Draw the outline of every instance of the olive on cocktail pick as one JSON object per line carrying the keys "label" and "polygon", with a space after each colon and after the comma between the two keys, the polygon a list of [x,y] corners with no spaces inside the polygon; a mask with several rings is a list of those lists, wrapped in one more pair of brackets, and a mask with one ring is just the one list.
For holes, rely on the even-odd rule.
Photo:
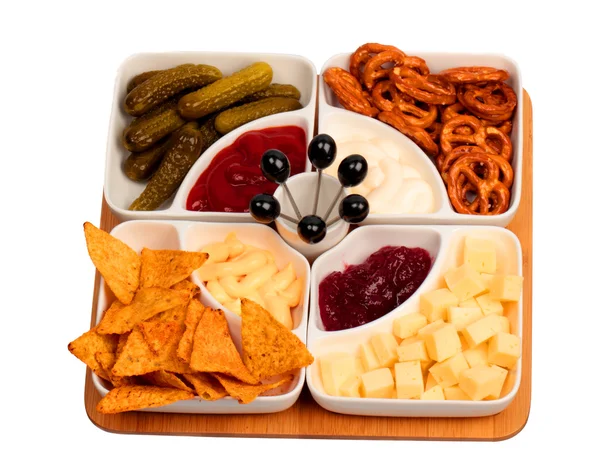
{"label": "olive on cocktail pick", "polygon": [[267,194],[257,194],[250,200],[249,211],[252,216],[258,223],[269,224],[279,217],[285,219],[297,225],[298,220],[281,213],[281,207],[279,202],[273,195]]}
{"label": "olive on cocktail pick", "polygon": [[312,244],[318,243],[324,239],[326,235],[326,225],[323,219],[315,215],[307,215],[302,218],[299,223],[297,229],[298,235],[305,243]]}
{"label": "olive on cocktail pick", "polygon": [[262,154],[260,165],[261,169],[266,179],[282,186],[288,197],[298,219],[301,219],[301,215],[296,203],[291,194],[286,184],[291,172],[291,169],[289,161],[286,155],[282,152],[276,149],[269,149]]}
{"label": "olive on cocktail pick", "polygon": [[328,168],[335,160],[337,149],[334,139],[330,136],[326,134],[319,134],[312,139],[308,148],[308,156],[311,163],[317,170],[317,184],[313,208],[313,214],[317,213],[321,182],[322,170]]}
{"label": "olive on cocktail pick", "polygon": [[369,213],[370,209],[369,204],[367,199],[361,195],[357,194],[352,194],[345,197],[340,203],[338,209],[339,215],[331,221],[326,223],[328,227],[343,219],[350,224],[357,224],[365,220]]}
{"label": "olive on cocktail pick", "polygon": [[368,171],[368,164],[366,160],[362,155],[356,154],[352,154],[343,159],[338,168],[337,178],[341,184],[341,187],[323,218],[326,221],[342,193],[344,188],[354,187],[360,184],[366,178]]}

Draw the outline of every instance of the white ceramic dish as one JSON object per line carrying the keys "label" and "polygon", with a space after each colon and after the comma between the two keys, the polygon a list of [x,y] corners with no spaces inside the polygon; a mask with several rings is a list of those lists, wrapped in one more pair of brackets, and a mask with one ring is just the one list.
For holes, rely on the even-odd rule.
{"label": "white ceramic dish", "polygon": [[447,194],[445,186],[432,162],[420,148],[397,130],[378,120],[348,111],[342,108],[337,99],[322,77],[323,72],[330,67],[341,67],[348,70],[351,53],[338,54],[330,58],[323,66],[319,80],[319,117],[318,132],[332,135],[335,139],[335,133],[345,133],[344,125],[352,124],[352,129],[373,133],[376,137],[383,137],[399,143],[406,148],[407,156],[416,162],[413,166],[428,178],[436,196],[436,211],[428,214],[372,214],[361,224],[458,224],[508,226],[518,209],[521,197],[522,175],[523,128],[522,123],[522,97],[523,91],[520,70],[516,62],[506,56],[493,54],[440,53],[416,52],[408,52],[409,55],[419,56],[425,60],[432,73],[436,73],[448,68],[463,66],[489,66],[506,69],[511,75],[507,83],[516,91],[518,102],[513,121],[513,130],[511,136],[514,153],[512,164],[514,171],[514,183],[511,190],[511,200],[509,208],[504,214],[493,216],[478,216],[461,214],[454,211]]}
{"label": "white ceramic dish", "polygon": [[[118,71],[114,88],[111,118],[109,126],[105,171],[104,195],[110,208],[121,220],[140,219],[182,219],[204,221],[237,222],[253,222],[249,213],[220,213],[187,211],[185,205],[187,195],[200,175],[220,150],[231,144],[244,132],[257,129],[289,125],[301,126],[305,131],[308,143],[313,136],[316,105],[316,88],[317,78],[315,65],[304,57],[294,55],[258,53],[208,52],[170,52],[168,53],[146,53],[133,55],[124,61]],[[132,181],[124,174],[122,166],[129,153],[122,145],[121,140],[122,133],[132,119],[123,109],[123,102],[126,95],[126,87],[132,77],[147,70],[168,68],[185,63],[202,63],[217,66],[225,76],[258,61],[264,61],[270,64],[273,69],[273,83],[285,83],[295,85],[301,93],[302,110],[272,115],[244,125],[222,137],[203,153],[187,175],[176,194],[156,211],[145,212],[128,210],[129,205],[143,190],[146,184]],[[306,171],[310,170],[310,162],[306,159]]]}
{"label": "white ceramic dish", "polygon": [[[198,251],[209,243],[222,242],[228,233],[236,232],[238,237],[243,243],[266,249],[273,253],[277,266],[281,269],[290,261],[298,277],[304,277],[304,287],[303,296],[299,306],[292,310],[294,325],[293,331],[305,344],[308,314],[310,267],[307,260],[299,253],[287,245],[276,232],[267,226],[253,223],[236,224],[200,223],[181,221],[132,220],[118,225],[112,230],[111,234],[139,252],[145,247],[156,249],[178,249],[190,251]],[[270,413],[285,410],[294,404],[299,396],[305,380],[305,369],[301,369],[285,394],[262,396],[249,404],[240,404],[234,399],[228,397],[215,401],[202,401],[197,398],[193,400],[180,401],[166,406],[144,410],[154,412],[178,413],[229,414]],[[213,308],[224,310],[233,340],[241,351],[240,334],[241,321],[239,317],[221,306],[210,294],[196,275],[192,273],[192,280],[200,287],[202,303]],[[112,295],[101,279],[98,301],[96,324],[101,320],[104,311],[110,306]],[[93,384],[103,397],[108,391],[101,379],[92,373]]]}
{"label": "white ceramic dish", "polygon": [[[493,415],[503,410],[511,403],[519,388],[521,376],[521,359],[509,372],[500,399],[483,401],[433,401],[336,397],[324,393],[319,370],[319,357],[330,352],[344,352],[358,354],[359,345],[369,340],[374,334],[391,331],[394,319],[407,313],[418,311],[420,294],[444,287],[443,276],[446,271],[461,264],[464,247],[464,236],[470,235],[493,240],[496,246],[498,262],[497,273],[515,274],[522,275],[522,253],[519,240],[513,233],[503,228],[491,226],[410,226],[375,225],[362,227],[353,231],[339,244],[319,257],[312,266],[310,315],[308,329],[308,346],[316,361],[307,369],[307,383],[314,399],[323,407],[329,411],[346,414],[374,416],[415,417],[469,417]],[[335,270],[344,270],[344,265],[361,263],[373,252],[386,245],[402,245],[410,247],[422,247],[430,252],[434,260],[430,273],[416,292],[400,306],[381,318],[367,324],[347,330],[328,332],[323,329],[318,304],[318,287],[323,278]],[[509,319],[512,332],[522,338],[522,299],[517,303],[505,303],[505,314]]]}

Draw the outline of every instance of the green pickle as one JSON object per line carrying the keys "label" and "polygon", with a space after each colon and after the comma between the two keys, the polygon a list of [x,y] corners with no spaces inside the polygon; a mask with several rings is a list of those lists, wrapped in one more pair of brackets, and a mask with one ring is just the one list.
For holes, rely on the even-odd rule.
{"label": "green pickle", "polygon": [[260,100],[226,110],[220,113],[215,120],[215,127],[218,132],[223,135],[251,121],[273,114],[301,109],[303,107],[298,100],[291,98],[275,97]]}
{"label": "green pickle", "polygon": [[138,118],[133,120],[123,134],[123,144],[128,151],[135,152],[140,152],[147,149],[171,133],[183,126],[187,122],[177,113],[177,100],[173,99],[164,103]]}
{"label": "green pickle", "polygon": [[215,124],[216,114],[204,120],[199,122],[200,126],[200,130],[202,135],[203,144],[202,153],[218,140],[221,136],[215,128]]}
{"label": "green pickle", "polygon": [[139,197],[130,205],[129,210],[134,211],[152,211],[158,208],[173,195],[192,166],[203,152],[203,137],[197,122],[188,122],[171,136],[166,146],[163,160]]}
{"label": "green pickle", "polygon": [[213,66],[205,65],[184,64],[179,66],[159,72],[134,88],[128,94],[125,100],[125,109],[127,113],[133,116],[140,116],[181,92],[190,89],[196,89],[212,83],[222,78],[222,74],[219,69]]}
{"label": "green pickle", "polygon": [[293,85],[289,84],[283,84],[273,83],[265,89],[252,94],[246,97],[238,102],[243,104],[267,98],[272,97],[283,97],[292,98],[298,100],[300,99],[301,95],[300,91]]}
{"label": "green pickle", "polygon": [[151,71],[147,71],[137,75],[132,78],[128,84],[126,89],[127,93],[131,92],[135,87],[139,86],[139,85],[160,72],[160,70],[153,70]]}
{"label": "green pickle", "polygon": [[131,153],[124,163],[124,171],[127,177],[134,181],[144,181],[150,178],[157,169],[165,153],[165,148],[168,143],[168,137],[143,152],[137,152]]}
{"label": "green pickle", "polygon": [[178,108],[182,118],[194,120],[219,111],[250,95],[267,88],[271,82],[273,75],[272,67],[264,62],[257,62],[251,65],[183,97],[179,101]]}

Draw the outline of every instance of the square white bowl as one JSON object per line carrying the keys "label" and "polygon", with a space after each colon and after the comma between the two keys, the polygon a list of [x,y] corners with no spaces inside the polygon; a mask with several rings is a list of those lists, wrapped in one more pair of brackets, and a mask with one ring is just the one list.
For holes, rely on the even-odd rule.
{"label": "square white bowl", "polygon": [[[519,240],[513,233],[503,228],[491,226],[416,226],[374,225],[359,228],[350,233],[340,244],[321,255],[312,265],[310,314],[308,328],[308,346],[316,361],[307,369],[307,383],[313,397],[319,405],[330,411],[345,414],[372,416],[411,417],[469,417],[493,415],[503,410],[512,402],[520,385],[522,365],[521,358],[509,372],[500,398],[496,400],[472,401],[434,401],[338,397],[325,394],[320,376],[319,357],[332,352],[344,352],[357,355],[359,345],[366,342],[376,333],[391,332],[394,319],[407,313],[418,312],[420,295],[445,286],[443,276],[446,271],[461,264],[464,250],[464,237],[468,235],[492,240],[496,246],[497,258],[497,273],[522,275],[522,252]],[[318,297],[319,284],[331,272],[344,270],[345,265],[361,263],[371,254],[386,245],[414,247],[422,247],[430,252],[433,262],[430,273],[415,293],[402,304],[381,318],[361,326],[339,331],[325,331],[321,321]],[[523,306],[522,297],[518,303],[504,303],[505,313],[509,320],[512,333],[522,338],[522,316]]]}
{"label": "square white bowl", "polygon": [[[253,222],[249,213],[222,213],[189,211],[185,209],[185,200],[190,189],[213,158],[224,148],[230,145],[242,134],[250,130],[289,125],[301,126],[305,131],[308,144],[314,133],[317,76],[314,64],[304,57],[296,55],[265,53],[205,52],[165,52],[135,54],[126,59],[119,68],[115,82],[107,145],[105,171],[104,196],[110,208],[121,220],[142,219],[179,219],[203,221],[234,222]],[[145,183],[132,181],[123,173],[123,163],[130,153],[123,147],[121,140],[123,132],[132,119],[123,109],[127,83],[137,74],[150,70],[170,68],[184,63],[207,64],[215,66],[226,76],[257,61],[267,62],[273,69],[273,83],[283,83],[295,85],[301,93],[302,109],[290,112],[276,114],[253,121],[234,130],[222,137],[204,152],[189,172],[177,192],[158,209],[154,211],[129,211],[128,207],[145,188]],[[311,166],[307,157],[304,171],[309,171]]]}
{"label": "square white bowl", "polygon": [[[461,214],[454,210],[447,195],[445,186],[437,172],[437,179],[431,177],[431,161],[421,149],[403,134],[379,120],[348,111],[339,104],[336,97],[322,77],[324,71],[331,67],[340,67],[348,71],[351,53],[341,53],[332,57],[323,65],[319,79],[319,120],[318,129],[319,133],[328,133],[329,126],[334,125],[338,117],[349,117],[348,120],[358,121],[363,118],[366,130],[375,131],[380,135],[404,145],[410,144],[414,147],[409,148],[411,157],[420,155],[421,159],[415,167],[425,172],[424,178],[430,180],[436,199],[436,212],[425,214],[370,214],[362,224],[457,224],[507,226],[512,220],[518,209],[521,197],[523,144],[523,93],[521,73],[518,64],[506,55],[494,54],[412,52],[406,51],[407,55],[420,57],[425,60],[432,74],[437,73],[445,69],[462,66],[489,66],[507,70],[511,77],[505,82],[513,88],[517,96],[517,105],[514,116],[511,137],[514,152],[512,162],[514,173],[514,182],[511,189],[511,199],[509,208],[504,214],[484,216]],[[383,125],[377,128],[377,124]]]}
{"label": "square white bowl", "polygon": [[[306,345],[310,278],[310,267],[307,260],[299,253],[287,245],[275,231],[267,226],[254,223],[233,224],[203,223],[184,221],[131,220],[118,225],[111,231],[111,235],[123,241],[135,251],[140,252],[145,247],[153,249],[174,249],[190,251],[198,251],[207,244],[223,241],[226,235],[231,232],[236,232],[239,239],[244,243],[271,251],[279,268],[291,261],[298,277],[304,277],[304,292],[300,303],[293,311],[294,328],[292,332]],[[192,400],[179,401],[165,406],[147,409],[142,411],[165,413],[214,414],[238,414],[271,413],[285,410],[293,405],[299,396],[305,381],[305,368],[298,372],[285,394],[260,396],[250,404],[239,404],[237,400],[228,397],[215,401],[204,401],[196,397]],[[241,351],[241,318],[225,308],[212,297],[204,285],[194,272],[191,279],[200,287],[202,303],[211,308],[224,310],[236,348]],[[115,298],[101,278],[97,305],[96,324],[100,322],[104,312]],[[92,381],[102,397],[108,393],[108,389],[102,379],[92,372]]]}

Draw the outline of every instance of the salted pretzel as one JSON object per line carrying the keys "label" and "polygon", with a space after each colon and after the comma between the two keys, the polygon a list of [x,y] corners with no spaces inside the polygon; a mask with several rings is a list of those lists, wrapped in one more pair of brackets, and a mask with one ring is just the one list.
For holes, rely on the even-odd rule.
{"label": "salted pretzel", "polygon": [[[396,50],[386,50],[370,58],[365,64],[363,74],[363,83],[367,90],[372,90],[377,81],[387,78],[393,67],[403,65],[405,56],[406,56],[402,51]],[[383,66],[392,63],[392,67],[383,68]]]}
{"label": "salted pretzel", "polygon": [[419,107],[416,103],[411,103],[400,99],[392,110],[392,111],[401,116],[408,125],[426,129],[436,121],[438,114],[438,110],[436,106],[432,104],[427,104],[421,103],[421,105],[426,107],[424,108]]}
{"label": "salted pretzel", "polygon": [[453,104],[456,99],[456,91],[453,85],[442,77],[430,74],[426,76],[421,75],[413,69],[405,66],[395,67],[389,75],[391,80],[395,83],[398,89],[419,101],[431,104],[439,104],[444,105]]}
{"label": "salted pretzel", "polygon": [[350,57],[350,65],[349,69],[351,74],[362,84],[363,80],[363,71],[362,67],[375,55],[387,51],[392,50],[405,55],[401,50],[393,46],[374,43],[366,43],[358,48]]}
{"label": "salted pretzel", "polygon": [[[451,202],[457,212],[465,214],[480,215],[495,215],[503,213],[508,209],[510,201],[510,192],[506,185],[500,181],[500,170],[497,164],[489,155],[482,153],[470,153],[462,156],[451,166],[448,175],[448,194]],[[483,178],[478,175],[474,169],[478,166],[484,170]],[[476,195],[473,201],[469,201],[467,192],[471,192]]]}
{"label": "salted pretzel", "polygon": [[363,91],[361,86],[357,79],[351,74],[343,69],[338,67],[333,67],[326,70],[323,74],[324,80],[336,95],[341,105],[347,109],[371,117],[375,117],[379,111],[370,100],[370,96]]}
{"label": "salted pretzel", "polygon": [[467,84],[460,87],[457,93],[458,99],[462,105],[475,115],[484,119],[499,122],[505,121],[511,118],[517,103],[517,96],[513,89],[508,85],[502,82],[490,82],[482,86],[471,84]]}
{"label": "salted pretzel", "polygon": [[[448,173],[452,165],[458,160],[464,156],[470,154],[486,154],[486,152],[478,146],[460,146],[453,149],[448,155],[439,155],[436,159],[436,165],[444,182],[448,184]],[[500,180],[508,189],[512,186],[514,179],[514,171],[510,162],[498,155],[489,155],[492,160],[497,164],[500,171]],[[479,173],[476,167],[475,169],[476,173]]]}
{"label": "salted pretzel", "polygon": [[379,120],[390,125],[408,137],[429,155],[434,156],[438,155],[439,150],[437,145],[425,129],[409,125],[405,122],[403,117],[394,111],[382,111],[376,116]]}
{"label": "salted pretzel", "polygon": [[436,121],[431,125],[425,129],[435,143],[439,142],[442,129],[442,123]]}
{"label": "salted pretzel", "polygon": [[[447,121],[443,125],[440,137],[440,145],[442,153],[446,155],[450,153],[457,145],[476,145],[475,136],[482,124],[477,118],[471,115],[459,115]],[[470,134],[465,134],[466,129],[470,130]]]}
{"label": "salted pretzel", "polygon": [[411,69],[415,71],[422,76],[426,76],[430,74],[430,71],[427,65],[425,60],[419,57],[415,56],[405,56],[403,66]]}
{"label": "salted pretzel", "polygon": [[473,136],[474,143],[488,153],[493,155],[495,154],[499,155],[506,160],[510,162],[512,159],[513,152],[512,143],[508,135],[497,127],[491,126],[483,126],[482,124]]}
{"label": "salted pretzel", "polygon": [[[405,101],[405,96],[400,93],[392,81],[388,80],[382,80],[376,84],[371,92],[371,96],[373,100],[373,104],[380,110],[385,110],[390,111],[401,101]],[[411,97],[410,99],[414,101]]]}
{"label": "salted pretzel", "polygon": [[509,74],[507,71],[498,69],[491,67],[457,67],[444,70],[439,74],[444,76],[449,81],[454,84],[477,83],[495,81],[503,81],[509,79]]}

